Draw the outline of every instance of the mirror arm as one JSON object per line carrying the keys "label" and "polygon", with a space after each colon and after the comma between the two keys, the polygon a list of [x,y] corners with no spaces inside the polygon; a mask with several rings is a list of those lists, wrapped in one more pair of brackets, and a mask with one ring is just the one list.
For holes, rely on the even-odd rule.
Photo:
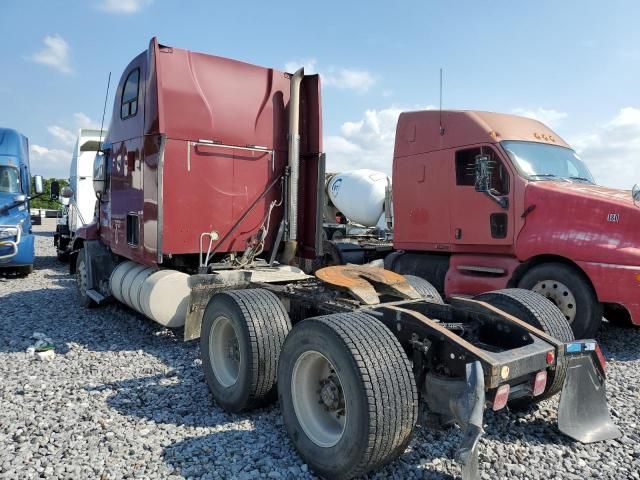
{"label": "mirror arm", "polygon": [[495,195],[489,191],[484,191],[483,193],[488,197],[497,203],[500,207],[504,209],[508,209],[509,207],[509,202],[507,197],[500,197]]}

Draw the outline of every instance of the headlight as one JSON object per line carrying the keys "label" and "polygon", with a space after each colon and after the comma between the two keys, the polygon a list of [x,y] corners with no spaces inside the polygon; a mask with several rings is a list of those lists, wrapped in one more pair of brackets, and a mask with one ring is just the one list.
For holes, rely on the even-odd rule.
{"label": "headlight", "polygon": [[7,227],[3,228],[0,228],[0,240],[15,237],[18,235],[18,228],[14,227],[5,228]]}

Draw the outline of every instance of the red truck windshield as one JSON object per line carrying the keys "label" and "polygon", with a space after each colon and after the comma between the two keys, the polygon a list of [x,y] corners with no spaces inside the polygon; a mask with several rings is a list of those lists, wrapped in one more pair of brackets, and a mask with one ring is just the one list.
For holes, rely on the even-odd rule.
{"label": "red truck windshield", "polygon": [[532,180],[548,179],[552,180],[557,179],[595,183],[591,174],[584,163],[574,151],[568,148],[536,142],[516,141],[504,141],[500,143],[522,175]]}

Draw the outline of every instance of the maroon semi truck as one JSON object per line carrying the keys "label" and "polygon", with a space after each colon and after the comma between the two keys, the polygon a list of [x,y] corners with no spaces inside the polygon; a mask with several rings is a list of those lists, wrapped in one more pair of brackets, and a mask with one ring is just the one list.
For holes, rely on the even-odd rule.
{"label": "maroon semi truck", "polygon": [[199,338],[204,376],[217,404],[236,413],[279,399],[285,426],[296,449],[313,470],[328,478],[353,478],[392,461],[407,448],[420,411],[431,426],[459,423],[465,434],[456,455],[465,479],[478,478],[477,457],[484,409],[534,403],[562,392],[557,420],[561,431],[579,441],[591,443],[620,435],[609,416],[604,391],[606,362],[594,340],[574,340],[567,320],[555,306],[531,291],[516,289],[499,290],[473,298],[452,298],[446,305],[432,285],[423,279],[369,266],[332,266],[309,274],[322,256],[321,224],[324,184],[324,164],[319,77],[299,71],[293,74],[159,44],[154,38],[146,50],[131,61],[120,78],[107,138],[95,162],[94,180],[100,203],[93,223],[77,230],[69,265],[76,277],[80,303],[92,307],[114,298],[164,326],[183,328],[185,341]]}

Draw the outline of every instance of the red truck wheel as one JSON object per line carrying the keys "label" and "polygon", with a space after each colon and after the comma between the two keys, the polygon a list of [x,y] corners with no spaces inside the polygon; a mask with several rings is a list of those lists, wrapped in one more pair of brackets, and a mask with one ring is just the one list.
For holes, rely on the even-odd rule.
{"label": "red truck wheel", "polygon": [[217,403],[229,412],[239,412],[260,406],[276,398],[276,372],[281,349],[291,325],[288,315],[279,299],[271,292],[261,289],[247,289],[226,291],[213,296],[208,304],[203,317],[200,344],[200,349],[205,379]]}
{"label": "red truck wheel", "polygon": [[407,281],[417,292],[421,294],[426,301],[433,303],[440,304],[445,304],[440,294],[437,290],[431,283],[424,279],[420,277],[412,275],[403,275]]}
{"label": "red truck wheel", "polygon": [[[574,340],[574,336],[565,317],[560,311],[539,295],[525,289],[503,289],[478,295],[473,299],[485,302],[505,312],[518,318],[563,342],[570,342]],[[547,386],[541,396],[516,399],[509,402],[510,408],[523,409],[532,404],[553,396],[560,392],[564,383],[567,366],[565,362],[558,364],[556,369],[548,372]]]}
{"label": "red truck wheel", "polygon": [[353,312],[314,317],[302,321],[293,328],[283,347],[278,370],[278,390],[284,423],[292,442],[305,462],[321,477],[343,480],[359,477],[393,460],[406,449],[418,417],[418,395],[410,363],[400,343],[382,323],[367,314]]}
{"label": "red truck wheel", "polygon": [[78,301],[81,306],[87,308],[95,306],[95,302],[87,295],[88,285],[87,261],[86,256],[85,249],[81,248],[78,253],[76,264],[76,283],[78,291]]}
{"label": "red truck wheel", "polygon": [[602,308],[593,289],[583,274],[571,266],[559,263],[549,263],[535,266],[525,274],[518,284],[519,288],[535,291],[557,305],[569,323],[576,339],[593,338],[601,326],[602,316]]}

